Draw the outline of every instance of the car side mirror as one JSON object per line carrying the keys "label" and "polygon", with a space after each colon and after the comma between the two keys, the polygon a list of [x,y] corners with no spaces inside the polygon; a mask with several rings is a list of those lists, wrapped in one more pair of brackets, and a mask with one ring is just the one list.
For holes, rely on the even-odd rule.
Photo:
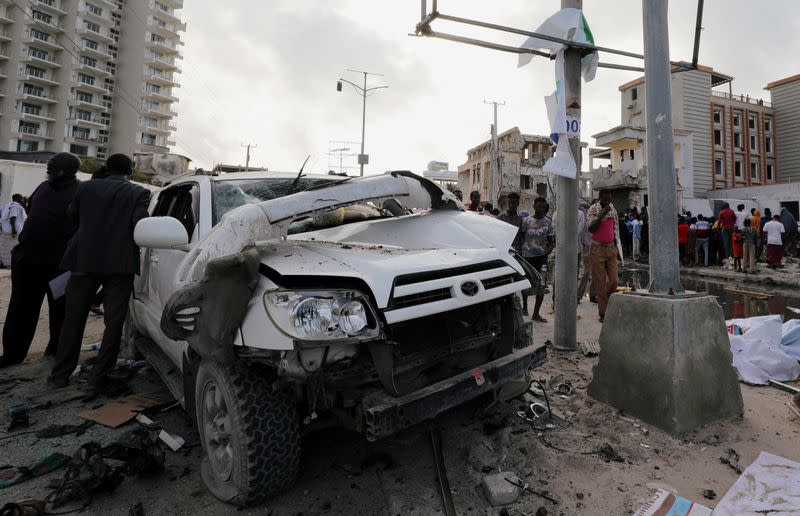
{"label": "car side mirror", "polygon": [[140,220],[136,225],[134,231],[134,239],[137,245],[144,248],[165,249],[186,249],[189,238],[185,227],[176,219],[172,217],[151,217]]}

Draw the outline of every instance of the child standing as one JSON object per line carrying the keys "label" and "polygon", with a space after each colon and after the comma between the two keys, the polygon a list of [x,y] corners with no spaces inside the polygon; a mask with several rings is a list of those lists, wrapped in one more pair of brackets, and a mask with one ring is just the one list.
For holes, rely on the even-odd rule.
{"label": "child standing", "polygon": [[732,236],[734,264],[733,265],[734,271],[742,272],[743,239],[742,231],[738,228],[735,228]]}
{"label": "child standing", "polygon": [[756,273],[756,259],[757,237],[757,232],[749,218],[743,221],[744,227],[742,231],[743,245],[743,254],[744,262],[743,267],[745,273]]}

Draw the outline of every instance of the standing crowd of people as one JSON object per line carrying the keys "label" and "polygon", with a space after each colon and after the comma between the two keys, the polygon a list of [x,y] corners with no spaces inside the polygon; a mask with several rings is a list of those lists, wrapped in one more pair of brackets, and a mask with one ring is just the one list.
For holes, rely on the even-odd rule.
{"label": "standing crowd of people", "polygon": [[[65,387],[76,368],[89,311],[99,300],[103,303],[105,328],[98,357],[89,375],[87,385],[90,395],[97,395],[108,387],[108,373],[115,367],[135,274],[139,271],[139,251],[132,237],[137,222],[148,215],[149,191],[130,182],[128,178],[133,172],[133,161],[125,154],[113,154],[90,181],[80,182],[76,177],[81,164],[80,158],[64,151],[53,156],[47,163],[47,179],[31,194],[25,216],[13,204],[21,204],[16,195],[13,202],[0,210],[3,226],[2,250],[9,246],[8,264],[11,268],[12,290],[2,337],[3,354],[0,358],[0,368],[21,363],[26,357],[34,337],[43,301],[47,298],[49,310],[49,340],[44,353],[45,359],[52,361],[52,369],[47,382],[52,389]],[[10,237],[6,238],[6,219],[9,219]]]}

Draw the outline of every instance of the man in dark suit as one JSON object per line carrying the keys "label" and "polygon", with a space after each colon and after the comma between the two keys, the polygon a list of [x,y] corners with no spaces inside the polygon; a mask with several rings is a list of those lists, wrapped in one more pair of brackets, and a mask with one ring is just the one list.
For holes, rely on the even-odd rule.
{"label": "man in dark suit", "polygon": [[88,315],[98,289],[102,285],[105,329],[98,358],[89,378],[90,388],[96,393],[104,390],[108,373],[115,367],[135,274],[139,272],[139,250],[134,241],[133,234],[137,222],[148,215],[149,191],[129,182],[127,178],[133,171],[132,160],[124,154],[113,154],[106,163],[109,177],[81,183],[68,212],[77,225],[77,230],[65,253],[62,268],[72,273],[66,288],[67,309],[63,328],[60,337],[57,360],[47,383],[54,388],[66,386],[79,358],[81,343]]}
{"label": "man in dark suit", "polygon": [[67,245],[74,231],[74,226],[67,216],[67,210],[75,195],[80,181],[75,178],[82,161],[72,153],[62,152],[53,156],[47,163],[47,180],[39,185],[30,197],[30,212],[12,252],[12,290],[3,331],[3,355],[0,359],[0,368],[21,363],[26,357],[35,334],[43,299],[47,296],[49,311],[49,342],[45,351],[45,356],[55,357],[64,316],[65,307],[64,298],[54,299],[48,287],[49,282],[61,274],[59,267]]}

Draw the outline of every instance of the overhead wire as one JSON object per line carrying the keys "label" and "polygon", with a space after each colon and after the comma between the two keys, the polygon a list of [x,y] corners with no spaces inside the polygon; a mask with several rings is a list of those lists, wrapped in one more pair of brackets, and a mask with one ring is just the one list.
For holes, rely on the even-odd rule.
{"label": "overhead wire", "polygon": [[[55,34],[48,31],[48,26],[44,25],[23,7],[15,0],[10,0],[12,4],[20,10],[24,15],[33,20],[36,26],[53,39],[53,41],[69,54],[80,62],[80,57],[73,52],[62,43]],[[114,86],[114,91],[109,93],[116,93],[118,97],[141,116],[146,117],[139,107],[135,103],[137,98],[123,87],[115,79]],[[210,163],[213,162],[205,156],[192,150],[188,145],[181,141],[175,136],[176,143],[185,148],[194,155]],[[61,30],[61,34],[75,46],[76,49],[81,47],[69,36],[65,30]],[[129,96],[134,101],[132,103],[116,90],[120,90]],[[26,0],[32,8],[37,7],[31,0]]]}

